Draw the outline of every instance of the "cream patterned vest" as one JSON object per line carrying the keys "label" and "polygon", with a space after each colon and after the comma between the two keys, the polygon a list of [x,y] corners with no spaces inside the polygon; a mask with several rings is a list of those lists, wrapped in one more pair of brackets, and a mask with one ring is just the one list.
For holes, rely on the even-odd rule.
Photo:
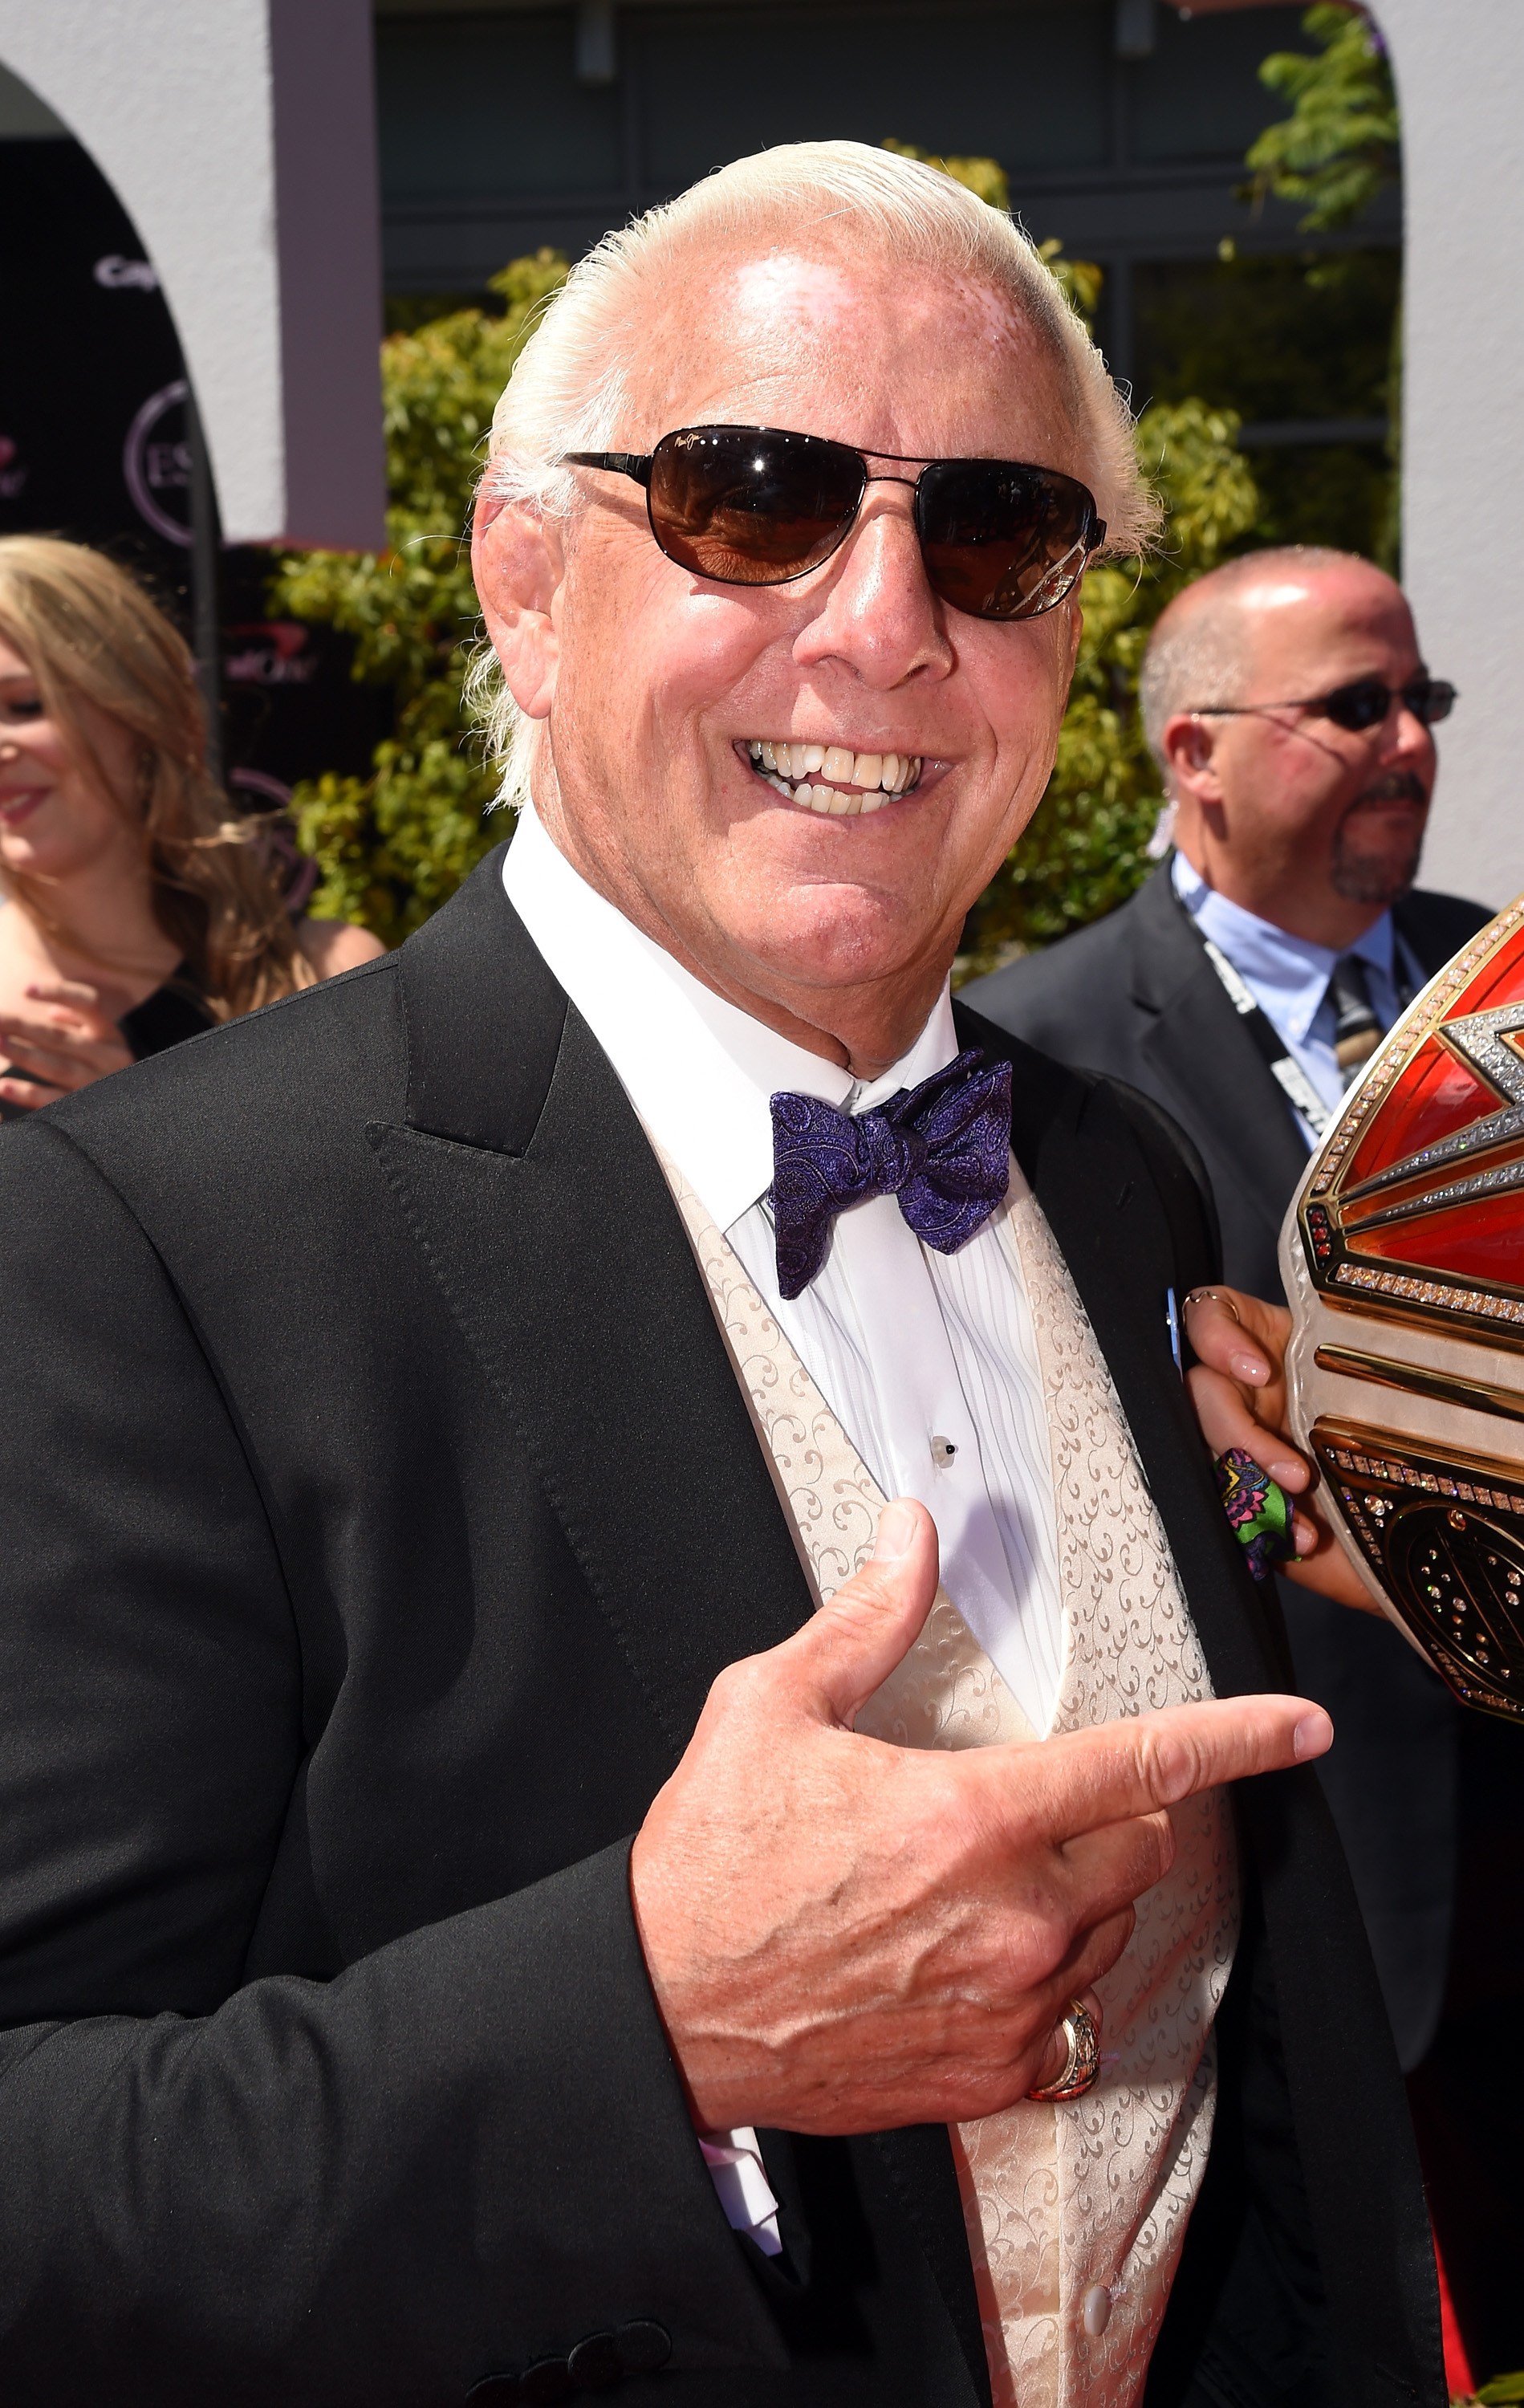
{"label": "cream patterned vest", "polygon": [[[1136,1930],[1118,1964],[1096,1985],[1104,2006],[1102,2078],[1084,2099],[1060,2107],[1026,2101],[951,2131],[997,2408],[1129,2408],[1140,2392],[1205,2164],[1216,2099],[1213,2022],[1230,1974],[1239,1915],[1231,1813],[1218,1792],[1174,1810],[1178,1852],[1170,1874],[1138,1902]],[[1212,1695],[1206,1668],[1108,1370],[1045,1218],[1013,1161],[1011,1191],[995,1220],[1033,1308],[1050,1438],[1065,1650],[1054,1734]],[[822,1603],[869,1557],[884,1497],[729,1244],[678,1168],[656,1148],[684,1221],[816,1597]],[[1035,1738],[1019,1706],[941,1587],[923,1632],[901,1666],[857,1716],[857,1728],[904,1745],[954,1749]]]}

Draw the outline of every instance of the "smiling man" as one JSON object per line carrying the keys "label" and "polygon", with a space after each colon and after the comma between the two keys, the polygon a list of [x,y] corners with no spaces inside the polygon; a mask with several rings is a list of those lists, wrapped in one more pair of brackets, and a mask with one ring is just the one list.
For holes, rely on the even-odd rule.
{"label": "smiling man", "polygon": [[1286,1686],[1282,1640],[1223,1514],[1169,1333],[1184,1311],[1204,1427],[1255,1442],[1288,1486],[1272,1317],[1193,1295],[1218,1269],[1210,1208],[1187,1149],[1145,1099],[1064,1071],[949,1002],[961,919],[1045,788],[1073,665],[1086,560],[1145,529],[1125,416],[1080,326],[1012,223],[928,168],[847,144],[745,161],[599,247],[547,313],[499,408],[475,550],[520,831],[400,954],[41,1114],[5,1147],[3,1681],[12,1742],[0,1763],[0,2375],[9,2402],[530,2404],[620,2385],[631,2401],[860,2408],[1389,2401],[1441,2399],[1433,2266],[1400,2084],[1346,1871],[1310,1770],[1331,1726]]}

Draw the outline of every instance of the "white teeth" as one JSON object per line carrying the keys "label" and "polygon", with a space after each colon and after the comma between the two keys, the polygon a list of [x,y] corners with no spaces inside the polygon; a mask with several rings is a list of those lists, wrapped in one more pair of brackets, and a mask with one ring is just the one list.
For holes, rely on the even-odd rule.
{"label": "white teeth", "polygon": [[855,816],[874,812],[916,785],[923,765],[919,757],[892,752],[855,754],[845,747],[776,739],[747,739],[748,753],[766,781],[798,805],[822,815]]}

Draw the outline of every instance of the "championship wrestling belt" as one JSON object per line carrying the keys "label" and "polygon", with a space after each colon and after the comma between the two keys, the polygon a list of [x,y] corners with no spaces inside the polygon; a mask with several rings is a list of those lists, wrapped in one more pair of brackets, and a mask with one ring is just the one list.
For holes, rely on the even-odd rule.
{"label": "championship wrestling belt", "polygon": [[1331,1521],[1375,1601],[1466,1704],[1524,1720],[1524,896],[1470,942],[1416,999],[1379,1048],[1314,1154],[1281,1232],[1280,1263],[1294,1326],[1288,1367],[1291,1430],[1317,1466]]}

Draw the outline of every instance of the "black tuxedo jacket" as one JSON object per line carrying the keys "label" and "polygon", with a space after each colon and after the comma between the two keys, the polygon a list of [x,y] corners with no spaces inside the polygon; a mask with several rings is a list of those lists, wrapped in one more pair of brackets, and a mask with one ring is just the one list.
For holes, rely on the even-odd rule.
{"label": "black tuxedo jacket", "polygon": [[[1210,1177],[1224,1238],[1223,1275],[1232,1284],[1277,1301],[1283,1298],[1276,1252],[1280,1226],[1309,1154],[1289,1104],[1206,958],[1190,916],[1175,895],[1167,861],[1121,910],[1046,952],[1024,958],[969,987],[966,997],[1003,1027],[1065,1062],[1126,1081],[1162,1105],[1197,1144]],[[1320,1770],[1354,1875],[1403,2064],[1420,2061],[1440,2020],[1449,1958],[1459,1851],[1457,1759],[1465,1712],[1393,1629],[1281,1583],[1298,1683],[1332,1710],[1339,1740]],[[1419,891],[1394,907],[1396,927],[1429,977],[1491,916],[1477,904]]]}
{"label": "black tuxedo jacket", "polygon": [[[990,2396],[951,2154],[937,2126],[840,2143],[763,2136],[789,2249],[775,2266],[729,2231],[701,2160],[645,1973],[628,1899],[627,1845],[726,1662],[782,1641],[811,1608],[797,1555],[666,1185],[611,1068],[511,912],[495,856],[403,952],[108,1080],[0,1139],[7,1284],[0,1318],[0,2394],[8,2407],[446,2408],[494,2375],[481,2401],[549,2399],[618,2372],[632,2326],[671,2341],[664,2371],[627,2376],[621,2398],[697,2408],[971,2408]],[[1345,1868],[1315,1781],[1291,1772],[1242,1790],[1246,1930],[1223,2017],[1219,2135],[1154,2371],[1161,2403],[1205,2378],[1240,2403],[1329,2396],[1367,2408],[1442,2401],[1437,2300],[1410,2130]],[[1282,1636],[1228,1531],[1165,1340],[1163,1292],[1213,1268],[1191,1174],[1154,1111],[964,1020],[1016,1063],[1017,1148],[1069,1259],[1128,1410],[1220,1693],[1281,1684]]]}

